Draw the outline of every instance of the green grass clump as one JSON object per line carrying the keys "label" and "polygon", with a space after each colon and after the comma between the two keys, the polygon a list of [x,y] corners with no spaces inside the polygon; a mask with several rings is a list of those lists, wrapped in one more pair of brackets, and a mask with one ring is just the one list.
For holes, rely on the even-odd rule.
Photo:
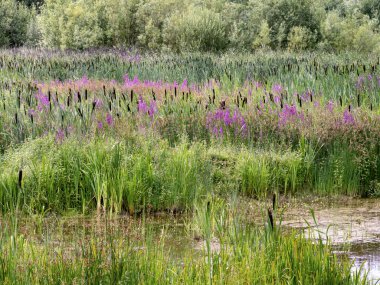
{"label": "green grass clump", "polygon": [[305,176],[303,172],[305,168],[304,161],[299,152],[286,151],[278,153],[273,151],[248,153],[247,151],[242,151],[238,161],[237,169],[240,179],[241,191],[248,195],[259,197],[265,197],[269,191],[294,192],[303,184]]}
{"label": "green grass clump", "polygon": [[[192,208],[194,201],[200,196],[210,191],[210,166],[205,155],[204,147],[200,144],[189,144],[184,142],[176,147],[169,147],[164,141],[149,141],[118,142],[111,140],[98,140],[86,142],[79,142],[74,139],[68,140],[61,144],[57,144],[51,136],[24,143],[21,147],[9,152],[4,156],[0,178],[0,197],[2,212],[12,211],[17,208],[32,212],[42,213],[46,211],[61,212],[74,209],[84,213],[93,210],[115,213],[126,211],[132,214],[140,212],[145,209],[155,211],[162,210],[181,211]],[[22,181],[19,181],[20,168],[22,172]]]}
{"label": "green grass clump", "polygon": [[3,213],[19,210],[28,213],[64,212],[73,210],[80,213],[100,212],[137,214],[145,211],[152,212],[163,211],[180,212],[192,210],[195,203],[210,194],[227,197],[239,193],[245,196],[256,198],[264,198],[273,193],[289,195],[300,195],[307,192],[322,195],[335,195],[340,194],[369,196],[378,194],[378,186],[373,179],[371,169],[377,167],[366,163],[365,156],[358,162],[357,157],[348,146],[338,145],[325,153],[309,144],[302,143],[294,150],[287,148],[279,148],[275,151],[267,148],[251,148],[222,144],[214,142],[212,147],[204,143],[190,142],[184,139],[172,146],[165,140],[147,136],[144,140],[137,136],[119,140],[108,138],[85,139],[79,142],[74,136],[58,144],[53,136],[45,136],[25,143],[8,151],[1,157],[0,192],[0,208]]}

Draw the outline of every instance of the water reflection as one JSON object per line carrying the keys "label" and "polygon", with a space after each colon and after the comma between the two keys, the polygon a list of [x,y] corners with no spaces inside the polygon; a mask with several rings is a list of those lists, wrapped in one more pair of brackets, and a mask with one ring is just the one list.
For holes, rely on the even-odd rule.
{"label": "water reflection", "polygon": [[[367,200],[359,199],[349,199],[342,201],[335,201],[326,205],[312,203],[307,203],[299,207],[290,207],[284,211],[283,224],[286,227],[306,229],[309,223],[313,228],[306,230],[315,238],[328,239],[334,246],[338,255],[344,252],[353,260],[356,268],[360,268],[360,266],[369,271],[369,279],[373,281],[380,281],[380,200],[376,199]],[[310,208],[314,210],[315,221],[310,212]]]}

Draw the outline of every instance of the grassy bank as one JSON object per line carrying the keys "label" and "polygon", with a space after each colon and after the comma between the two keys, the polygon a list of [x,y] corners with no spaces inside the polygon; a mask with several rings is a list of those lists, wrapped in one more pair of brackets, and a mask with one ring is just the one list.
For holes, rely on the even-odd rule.
{"label": "grassy bank", "polygon": [[0,205],[3,213],[16,210],[28,213],[40,213],[50,211],[62,213],[74,209],[79,213],[90,213],[94,211],[117,213],[127,212],[131,214],[147,211],[169,211],[174,212],[192,210],[195,203],[210,195],[231,196],[236,194],[256,198],[265,198],[276,192],[289,195],[299,195],[313,193],[320,195],[333,195],[344,194],[352,196],[365,195],[378,195],[376,187],[373,192],[360,187],[362,170],[356,166],[356,158],[348,148],[336,147],[331,154],[322,155],[309,145],[301,144],[293,150],[289,149],[279,149],[251,148],[220,144],[190,143],[184,139],[175,146],[170,146],[167,141],[152,137],[134,137],[121,141],[110,138],[86,139],[73,138],[57,143],[53,135],[25,142],[22,146],[8,151],[1,157],[0,176]]}

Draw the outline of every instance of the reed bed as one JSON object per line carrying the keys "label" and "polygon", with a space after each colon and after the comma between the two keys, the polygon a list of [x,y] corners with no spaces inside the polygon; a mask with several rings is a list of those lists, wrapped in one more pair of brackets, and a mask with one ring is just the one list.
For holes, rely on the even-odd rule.
{"label": "reed bed", "polygon": [[[306,54],[302,55],[284,54],[232,55],[217,59],[215,55],[188,54],[183,56],[149,54],[141,55],[134,51],[109,50],[89,51],[83,53],[39,50],[7,50],[0,53],[0,63],[2,75],[0,98],[0,158],[2,162],[0,180],[1,209],[6,211],[17,206],[35,211],[75,209],[83,213],[93,209],[115,212],[127,211],[131,213],[145,209],[182,211],[192,208],[192,203],[207,192],[218,193],[238,192],[253,197],[264,197],[274,192],[293,194],[309,191],[324,195],[343,194],[366,197],[380,195],[379,129],[380,123],[378,96],[380,90],[379,63],[377,57],[359,61],[357,55]],[[209,154],[218,149],[218,155]],[[199,76],[199,70],[206,73]]]}

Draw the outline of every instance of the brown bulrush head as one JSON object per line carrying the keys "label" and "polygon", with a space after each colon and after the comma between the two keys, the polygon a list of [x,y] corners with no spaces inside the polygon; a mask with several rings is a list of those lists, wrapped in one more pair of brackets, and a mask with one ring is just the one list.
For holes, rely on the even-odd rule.
{"label": "brown bulrush head", "polygon": [[18,175],[18,186],[21,190],[22,186],[23,172],[20,168]]}
{"label": "brown bulrush head", "polygon": [[276,193],[273,193],[272,202],[272,208],[274,212],[276,209]]}
{"label": "brown bulrush head", "polygon": [[226,104],[225,100],[222,100],[220,103],[220,108],[224,110],[225,110],[226,106]]}
{"label": "brown bulrush head", "polygon": [[269,225],[273,231],[274,228],[274,223],[273,214],[271,210],[269,208],[268,211]]}

